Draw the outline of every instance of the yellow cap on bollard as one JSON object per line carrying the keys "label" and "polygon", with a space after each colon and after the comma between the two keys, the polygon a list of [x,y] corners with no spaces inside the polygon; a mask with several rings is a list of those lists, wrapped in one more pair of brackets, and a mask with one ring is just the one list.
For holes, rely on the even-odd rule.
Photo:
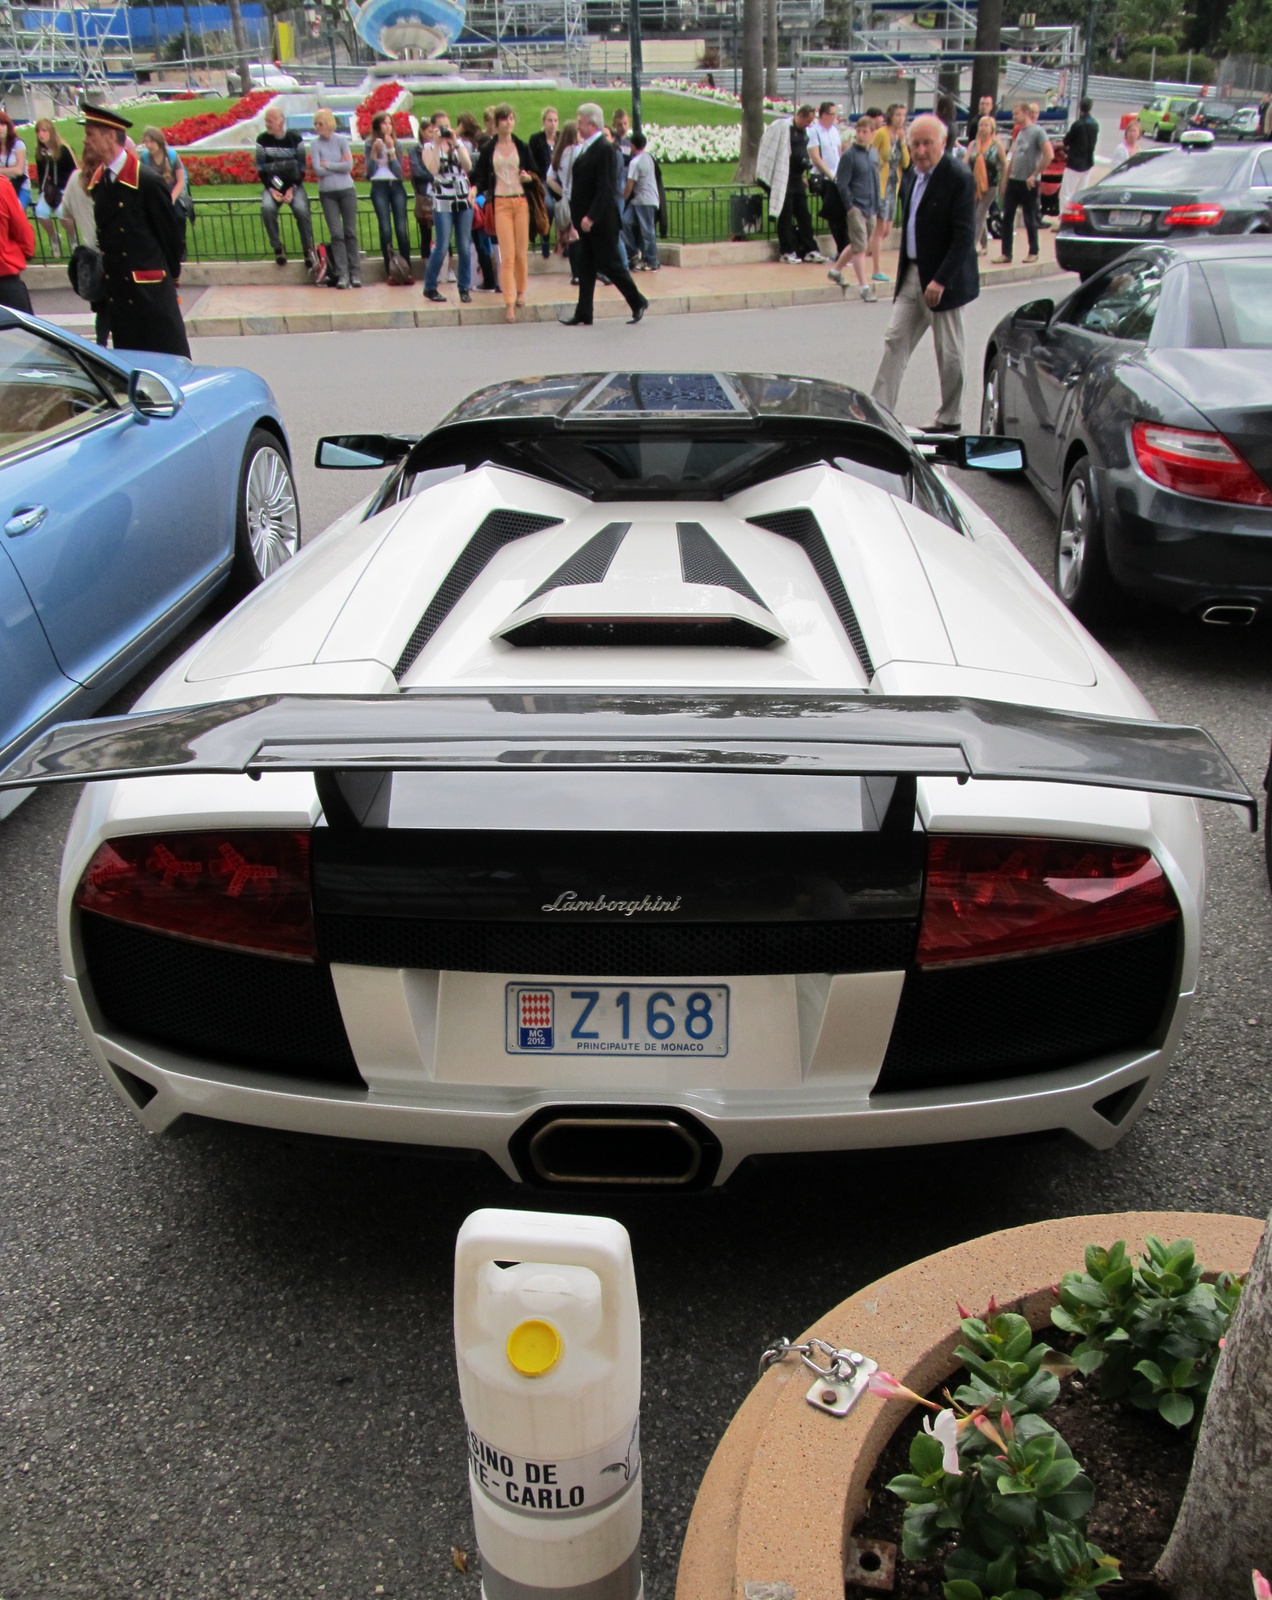
{"label": "yellow cap on bollard", "polygon": [[506,1351],[510,1363],[522,1375],[536,1377],[548,1372],[560,1358],[563,1348],[560,1332],[550,1323],[541,1319],[527,1319],[513,1327],[507,1338]]}

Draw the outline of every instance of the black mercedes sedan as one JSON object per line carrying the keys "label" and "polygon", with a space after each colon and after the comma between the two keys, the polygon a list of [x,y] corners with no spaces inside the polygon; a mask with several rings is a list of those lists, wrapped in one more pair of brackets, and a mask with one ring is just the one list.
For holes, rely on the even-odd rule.
{"label": "black mercedes sedan", "polygon": [[1141,246],[1095,275],[1057,306],[1050,298],[1026,303],[998,324],[986,346],[981,430],[1022,438],[1033,484],[1058,514],[1055,579],[1061,599],[1088,623],[1109,616],[1127,594],[1197,615],[1207,622],[1244,624],[1272,606],[1272,239],[1213,239]]}
{"label": "black mercedes sedan", "polygon": [[1272,147],[1221,146],[1209,141],[1161,150],[1142,150],[1083,192],[1064,210],[1056,240],[1057,264],[1086,278],[1132,248],[1151,239],[1178,241],[1205,235],[1272,233]]}

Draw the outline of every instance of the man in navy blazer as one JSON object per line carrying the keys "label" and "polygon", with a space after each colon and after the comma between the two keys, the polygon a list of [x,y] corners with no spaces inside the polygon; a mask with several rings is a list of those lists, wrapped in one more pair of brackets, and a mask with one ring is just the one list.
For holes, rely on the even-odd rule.
{"label": "man in navy blazer", "polygon": [[960,431],[965,371],[965,338],[961,307],[978,297],[979,281],[974,239],[975,181],[967,165],[946,153],[947,128],[931,114],[916,118],[908,134],[912,163],[901,180],[902,215],[900,256],[892,316],[885,338],[884,352],[871,395],[894,411],[908,359],[929,327],[933,331],[942,401],[934,426],[941,431]]}

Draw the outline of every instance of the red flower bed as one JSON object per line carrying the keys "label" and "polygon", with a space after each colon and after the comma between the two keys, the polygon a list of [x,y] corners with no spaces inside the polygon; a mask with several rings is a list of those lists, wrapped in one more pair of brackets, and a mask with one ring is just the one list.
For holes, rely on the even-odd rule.
{"label": "red flower bed", "polygon": [[[377,113],[387,110],[403,92],[403,86],[396,81],[378,86],[358,107],[356,113],[356,125],[358,134],[365,139],[370,136],[372,119]],[[408,114],[404,112],[395,112],[393,118],[394,136],[410,138],[413,132]]]}
{"label": "red flower bed", "polygon": [[[191,154],[182,157],[191,185],[228,184],[245,184],[260,185],[252,151],[228,151],[220,154]],[[365,177],[363,157],[359,150],[353,153],[353,178],[358,179]],[[306,180],[311,183],[317,182],[314,173],[307,165]]]}
{"label": "red flower bed", "polygon": [[191,144],[209,135],[254,117],[275,97],[275,91],[257,90],[245,95],[223,113],[204,113],[182,119],[170,125],[166,130],[169,143],[178,147]]}

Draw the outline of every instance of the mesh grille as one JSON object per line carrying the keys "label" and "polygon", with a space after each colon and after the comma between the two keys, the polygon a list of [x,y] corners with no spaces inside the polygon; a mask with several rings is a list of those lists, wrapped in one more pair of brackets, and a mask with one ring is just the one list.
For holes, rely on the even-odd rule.
{"label": "mesh grille", "polygon": [[527,535],[558,524],[564,519],[558,517],[511,511],[496,511],[487,515],[449,571],[413,631],[394,669],[395,679],[400,682],[443,621],[497,552],[505,545]]}
{"label": "mesh grille", "polygon": [[1148,933],[1061,952],[907,974],[889,1046],[875,1093],[989,1081],[1074,1063],[1113,1051],[1149,1045],[1158,1034],[1174,987],[1179,926],[1172,922]]}
{"label": "mesh grille", "polygon": [[563,925],[407,920],[366,917],[319,916],[319,945],[327,959],[356,965],[621,978],[900,970],[912,959],[915,925],[907,920],[807,923],[691,924],[654,926],[621,924]]}
{"label": "mesh grille", "polygon": [[517,647],[585,646],[682,648],[706,647],[766,648],[778,642],[774,635],[744,619],[667,618],[636,621],[615,621],[603,618],[584,619],[537,617],[504,634],[506,641]]}
{"label": "mesh grille", "polygon": [[253,1066],[288,1076],[363,1087],[344,1029],[329,970],[323,966],[207,946],[145,930],[90,913],[81,913],[81,932],[91,986],[102,1013],[111,1025],[142,1040],[168,1046],[196,1057]]}
{"label": "mesh grille", "polygon": [[682,574],[685,583],[712,585],[731,589],[767,609],[765,603],[725,552],[699,522],[677,522]]}
{"label": "mesh grille", "polygon": [[794,541],[803,547],[850,641],[868,680],[874,678],[874,668],[865,638],[847,592],[815,515],[806,507],[747,519],[753,524]]}
{"label": "mesh grille", "polygon": [[590,538],[553,573],[527,600],[533,600],[558,587],[603,583],[619,546],[631,526],[630,522],[611,522]]}

